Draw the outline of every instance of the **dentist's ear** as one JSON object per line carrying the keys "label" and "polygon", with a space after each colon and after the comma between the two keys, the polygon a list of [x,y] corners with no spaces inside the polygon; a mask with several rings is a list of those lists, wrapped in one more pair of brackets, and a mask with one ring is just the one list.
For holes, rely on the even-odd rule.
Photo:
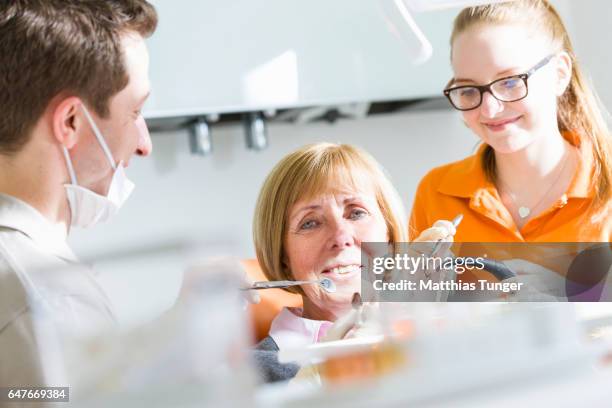
{"label": "dentist's ear", "polygon": [[77,142],[85,124],[82,115],[78,114],[80,105],[83,103],[78,97],[71,96],[63,99],[57,104],[52,113],[52,128],[55,139],[68,149],[71,149]]}
{"label": "dentist's ear", "polygon": [[573,67],[572,59],[568,53],[564,51],[559,54],[556,58],[557,62],[556,67],[557,76],[556,93],[559,98],[566,90],[570,83],[572,77]]}

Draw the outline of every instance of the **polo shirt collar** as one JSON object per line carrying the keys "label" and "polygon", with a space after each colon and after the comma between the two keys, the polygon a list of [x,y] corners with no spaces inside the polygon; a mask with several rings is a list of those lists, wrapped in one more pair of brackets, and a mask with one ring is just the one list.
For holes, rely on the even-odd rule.
{"label": "polo shirt collar", "polygon": [[65,260],[73,262],[77,261],[76,257],[66,242],[67,234],[65,225],[61,223],[53,224],[34,208],[26,203],[14,197],[0,193],[0,226],[18,231],[26,235],[39,247],[44,251],[59,257]]}
{"label": "polo shirt collar", "polygon": [[466,198],[472,198],[482,194],[483,190],[492,193],[496,191],[495,185],[487,179],[481,165],[481,158],[486,145],[482,144],[475,155],[470,156],[463,160],[458,162],[453,166],[453,170],[446,173],[438,188],[438,192],[448,195]]}
{"label": "polo shirt collar", "polygon": [[[456,163],[452,171],[447,173],[442,180],[438,188],[439,192],[447,195],[466,198],[479,198],[486,194],[496,197],[498,194],[495,185],[488,180],[482,168],[482,156],[487,145],[482,144],[476,154]],[[593,162],[592,146],[588,143],[582,143],[582,139],[574,132],[563,132],[563,137],[574,146],[578,147],[579,159],[576,173],[569,186],[566,197],[583,198],[591,198],[595,195],[592,183],[594,167]]]}
{"label": "polo shirt collar", "polygon": [[318,342],[326,333],[333,323],[326,321],[322,321],[309,319],[302,317],[303,309],[299,308],[289,308],[285,307],[273,321],[270,330],[269,334],[278,346],[279,350],[283,350],[304,347]]}

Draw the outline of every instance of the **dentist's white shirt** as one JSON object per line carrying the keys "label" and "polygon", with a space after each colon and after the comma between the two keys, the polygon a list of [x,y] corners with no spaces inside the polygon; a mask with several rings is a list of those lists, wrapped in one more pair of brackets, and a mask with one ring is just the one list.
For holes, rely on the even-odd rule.
{"label": "dentist's white shirt", "polygon": [[22,201],[4,194],[0,194],[0,387],[17,386],[29,386],[49,384],[49,360],[54,360],[52,342],[41,333],[41,323],[46,327],[66,327],[79,333],[102,330],[115,325],[116,321],[109,300],[94,278],[90,268],[79,263],[66,243],[66,231],[63,225],[53,225],[36,210]]}

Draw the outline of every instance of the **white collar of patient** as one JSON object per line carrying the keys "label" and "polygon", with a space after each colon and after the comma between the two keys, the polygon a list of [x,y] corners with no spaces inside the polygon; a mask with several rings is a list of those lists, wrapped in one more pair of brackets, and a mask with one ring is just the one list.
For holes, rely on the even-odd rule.
{"label": "white collar of patient", "polygon": [[63,150],[71,180],[71,184],[64,184],[71,212],[71,226],[86,228],[90,227],[100,222],[106,221],[118,212],[132,192],[135,186],[127,177],[124,170],[123,161],[116,164],[108,147],[101,133],[84,105],[81,105],[88,121],[105,155],[114,171],[109,190],[106,196],[98,194],[84,187],[78,185],[76,175],[67,149],[63,146]]}
{"label": "white collar of patient", "polygon": [[303,308],[292,308],[284,307],[272,322],[269,334],[281,350],[293,349],[307,346],[318,342],[326,333],[333,322],[308,319],[302,316]]}

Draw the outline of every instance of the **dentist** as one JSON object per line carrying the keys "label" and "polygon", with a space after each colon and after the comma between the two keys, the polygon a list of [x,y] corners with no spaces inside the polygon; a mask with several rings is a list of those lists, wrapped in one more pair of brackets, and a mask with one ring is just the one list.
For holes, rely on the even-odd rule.
{"label": "dentist", "polygon": [[155,31],[157,20],[156,10],[144,0],[81,1],[77,0],[23,0],[4,4],[0,9],[0,110],[4,115],[0,124],[0,387],[45,385],[44,370],[35,335],[33,304],[42,305],[49,316],[80,330],[95,330],[116,324],[109,299],[85,267],[66,268],[79,262],[65,242],[71,227],[91,227],[113,216],[127,199],[135,186],[125,176],[125,169],[134,155],[148,156],[152,148],[150,136],[140,111],[149,94],[148,57],[145,39]]}

